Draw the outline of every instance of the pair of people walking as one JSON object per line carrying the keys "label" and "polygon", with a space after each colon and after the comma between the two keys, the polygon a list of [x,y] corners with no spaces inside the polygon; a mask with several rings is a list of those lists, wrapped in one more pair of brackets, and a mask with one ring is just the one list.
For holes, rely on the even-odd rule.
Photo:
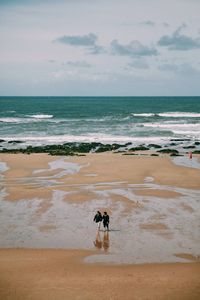
{"label": "pair of people walking", "polygon": [[109,230],[109,214],[108,216],[107,212],[104,212],[103,216],[100,211],[97,211],[97,212],[94,217],[94,220],[93,221],[97,223],[98,229],[99,230],[100,230],[101,222],[103,221],[104,230],[110,231]]}

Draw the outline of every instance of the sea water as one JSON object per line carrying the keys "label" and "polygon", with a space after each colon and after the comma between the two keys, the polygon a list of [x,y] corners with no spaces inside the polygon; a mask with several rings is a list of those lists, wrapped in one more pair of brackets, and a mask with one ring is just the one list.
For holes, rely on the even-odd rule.
{"label": "sea water", "polygon": [[[0,97],[0,139],[5,141],[3,148],[9,146],[8,141],[15,140],[21,141],[26,145],[34,145],[57,144],[67,142],[80,142],[125,143],[130,142],[135,145],[153,143],[162,144],[169,143],[170,140],[183,140],[189,143],[200,140],[200,97]],[[24,144],[19,144],[14,147],[20,147]]]}

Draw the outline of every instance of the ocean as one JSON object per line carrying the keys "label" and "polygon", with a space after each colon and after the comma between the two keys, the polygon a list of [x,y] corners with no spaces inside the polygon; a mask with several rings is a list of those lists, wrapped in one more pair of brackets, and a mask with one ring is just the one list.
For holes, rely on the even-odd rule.
{"label": "ocean", "polygon": [[66,142],[91,142],[114,143],[125,143],[129,142],[135,145],[154,143],[159,144],[166,144],[174,140],[184,140],[187,144],[196,141],[200,141],[200,97],[0,97],[0,139],[5,141],[1,143],[1,147],[13,147],[9,141],[17,140],[24,142],[19,145],[14,145],[15,148],[30,145],[58,144]]}

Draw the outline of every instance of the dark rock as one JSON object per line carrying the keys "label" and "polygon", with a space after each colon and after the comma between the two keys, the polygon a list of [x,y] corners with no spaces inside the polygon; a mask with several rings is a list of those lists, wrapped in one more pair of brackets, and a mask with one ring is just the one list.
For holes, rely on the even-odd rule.
{"label": "dark rock", "polygon": [[132,145],[132,143],[130,142],[126,143],[124,146],[126,147]]}
{"label": "dark rock", "polygon": [[149,150],[149,148],[144,146],[137,146],[139,147],[134,147],[129,149],[129,151],[144,151]]}
{"label": "dark rock", "polygon": [[193,149],[197,147],[193,145],[191,146],[183,146],[184,149]]}
{"label": "dark rock", "polygon": [[149,144],[148,147],[155,148],[163,148],[159,145],[155,144]]}
{"label": "dark rock", "polygon": [[159,154],[153,154],[155,153],[151,154],[151,156],[159,156]]}
{"label": "dark rock", "polygon": [[113,150],[112,145],[108,144],[105,145],[101,144],[101,146],[97,148],[95,152],[98,153],[102,152],[111,151]]}
{"label": "dark rock", "polygon": [[116,150],[124,146],[122,146],[122,145],[114,143],[113,145],[112,143],[112,150]]}
{"label": "dark rock", "polygon": [[162,153],[168,153],[171,154],[169,153],[178,154],[179,152],[179,151],[175,149],[160,149],[162,150],[158,150],[157,152]]}
{"label": "dark rock", "polygon": [[190,139],[170,139],[170,141],[176,141],[181,142],[186,141],[190,141]]}
{"label": "dark rock", "polygon": [[191,153],[195,154],[200,154],[200,150],[196,150]]}
{"label": "dark rock", "polygon": [[15,143],[13,144],[19,143],[23,143],[23,141],[15,140],[10,140],[12,141],[8,141],[8,143]]}
{"label": "dark rock", "polygon": [[75,154],[73,152],[69,152],[64,150],[52,150],[47,154],[54,156],[74,156]]}

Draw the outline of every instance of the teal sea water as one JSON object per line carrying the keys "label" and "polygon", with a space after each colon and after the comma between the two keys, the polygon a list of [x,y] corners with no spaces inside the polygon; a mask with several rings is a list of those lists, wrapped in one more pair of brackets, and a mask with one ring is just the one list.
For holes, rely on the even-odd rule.
{"label": "teal sea water", "polygon": [[18,140],[23,141],[25,145],[31,144],[35,145],[70,142],[91,142],[96,141],[104,143],[124,143],[131,142],[135,145],[150,143],[155,143],[164,144],[173,139],[187,139],[190,141],[200,141],[200,97],[0,97],[0,138],[7,142],[11,140]]}

